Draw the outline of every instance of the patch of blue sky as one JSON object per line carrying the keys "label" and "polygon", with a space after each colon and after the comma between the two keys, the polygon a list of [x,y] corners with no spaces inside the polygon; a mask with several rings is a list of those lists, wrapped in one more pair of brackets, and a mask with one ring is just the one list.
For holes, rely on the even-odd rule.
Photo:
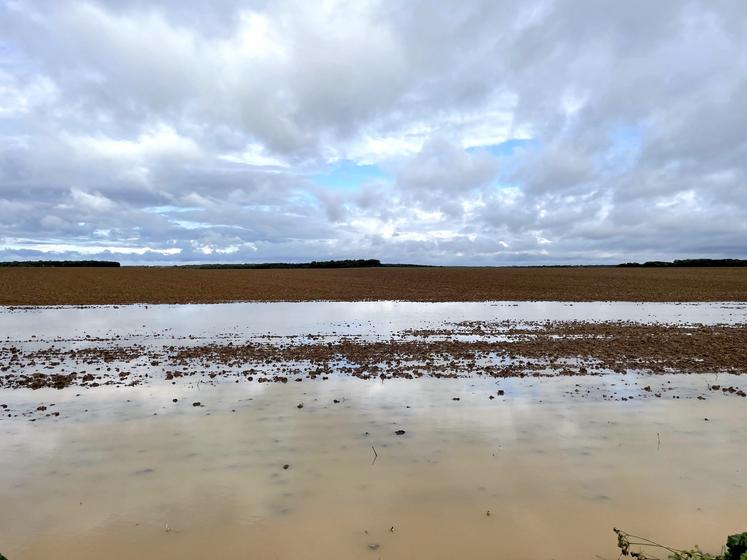
{"label": "patch of blue sky", "polygon": [[184,229],[192,230],[199,229],[219,229],[246,230],[244,226],[229,224],[217,224],[187,220],[173,220],[170,222]]}
{"label": "patch of blue sky", "polygon": [[181,207],[169,205],[163,205],[161,206],[154,206],[145,208],[145,211],[153,213],[162,214],[178,213],[189,212],[200,210],[199,208],[185,207]]}
{"label": "patch of blue sky", "polygon": [[599,158],[595,163],[597,170],[601,173],[621,173],[632,169],[638,161],[643,143],[645,140],[645,127],[637,124],[627,124],[614,127],[609,133],[610,143],[610,148],[605,152]]}
{"label": "patch of blue sky", "polygon": [[15,48],[7,41],[0,40],[0,68],[5,68],[15,70],[22,70],[27,66],[30,61],[20,51]]}
{"label": "patch of blue sky", "polygon": [[316,185],[328,188],[337,189],[354,189],[359,187],[364,184],[384,180],[391,180],[392,176],[381,169],[378,165],[373,164],[360,165],[351,160],[342,159],[330,165],[326,168],[310,176],[310,180]]}
{"label": "patch of blue sky", "polygon": [[317,197],[311,192],[303,188],[299,188],[294,191],[290,196],[289,201],[292,203],[314,203],[317,201]]}
{"label": "patch of blue sky", "polygon": [[540,150],[543,144],[537,139],[518,139],[510,139],[497,144],[475,147],[470,147],[466,151],[470,153],[485,151],[497,158],[502,159],[501,168],[501,172],[497,178],[492,182],[492,187],[499,189],[504,189],[515,188],[517,185],[515,179],[507,179],[506,175],[511,175],[512,163],[510,158],[514,155],[517,150]]}
{"label": "patch of blue sky", "polygon": [[624,145],[630,145],[639,146],[643,140],[645,131],[644,125],[634,124],[627,124],[625,125],[619,125],[611,130],[610,135],[614,143]]}
{"label": "patch of blue sky", "polygon": [[533,139],[510,139],[500,143],[483,146],[478,146],[467,148],[467,153],[472,153],[482,151],[486,151],[495,156],[511,156],[518,148],[528,148],[532,149],[540,146],[540,141]]}

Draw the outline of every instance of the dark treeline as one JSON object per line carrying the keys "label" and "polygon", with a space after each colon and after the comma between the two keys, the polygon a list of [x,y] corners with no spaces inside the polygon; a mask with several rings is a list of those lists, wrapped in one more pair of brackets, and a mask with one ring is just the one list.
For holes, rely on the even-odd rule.
{"label": "dark treeline", "polygon": [[[281,262],[259,263],[210,263],[183,265],[172,265],[173,268],[202,269],[329,269],[352,268],[415,267],[429,267],[429,265],[405,264],[384,264],[378,259],[347,259],[343,260],[313,261],[302,263],[287,263]],[[747,267],[747,259],[682,259],[671,261],[648,261],[643,263],[629,262],[611,266],[624,267],[635,267],[658,268],[673,267]],[[16,261],[0,262],[0,267],[120,267],[121,263],[114,261],[92,260],[39,260],[35,261]],[[610,266],[611,265],[523,265],[503,268],[589,268]],[[483,268],[494,268],[490,266]]]}
{"label": "dark treeline", "polygon": [[683,259],[669,262],[665,261],[650,261],[643,263],[630,262],[617,265],[621,267],[747,267],[747,260],[741,259]]}
{"label": "dark treeline", "polygon": [[[392,267],[418,267],[427,265],[403,264],[383,264],[377,259],[349,259],[345,260],[314,261],[302,263],[287,263],[281,262],[259,263],[211,263],[180,265],[170,265],[173,268],[208,269],[318,269]],[[120,263],[115,261],[89,260],[70,261],[66,260],[39,260],[35,261],[16,261],[0,262],[0,267],[121,267]]]}
{"label": "dark treeline", "polygon": [[183,265],[179,268],[216,269],[292,269],[357,268],[390,267],[393,266],[408,266],[413,267],[418,265],[399,264],[395,265],[389,264],[383,264],[377,259],[349,259],[347,260],[314,261],[303,263],[279,263],[235,264],[209,264]]}
{"label": "dark treeline", "polygon": [[68,260],[63,261],[49,260],[39,260],[35,261],[18,261],[0,262],[0,267],[121,267],[120,263],[115,261],[87,260],[70,261]]}

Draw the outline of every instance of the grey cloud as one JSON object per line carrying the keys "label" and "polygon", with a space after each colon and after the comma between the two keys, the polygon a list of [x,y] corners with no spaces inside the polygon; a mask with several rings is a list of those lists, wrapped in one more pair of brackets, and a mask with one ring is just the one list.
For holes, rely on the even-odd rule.
{"label": "grey cloud", "polygon": [[[742,108],[747,86],[747,6],[739,0],[678,0],[614,2],[590,0],[350,2],[135,0],[0,0],[0,257],[27,258],[45,251],[67,256],[97,247],[127,261],[264,260],[363,257],[434,263],[612,262],[619,260],[697,256],[744,256],[747,218],[747,114]],[[378,166],[383,176],[332,188],[314,183],[313,174],[330,170],[339,159]],[[513,150],[494,146],[513,137],[532,140]],[[147,249],[142,255],[120,252]]]}
{"label": "grey cloud", "polygon": [[428,141],[417,155],[408,160],[398,172],[397,183],[403,190],[419,190],[440,191],[457,196],[466,190],[484,186],[496,176],[498,169],[498,161],[487,152],[468,153],[439,136]]}

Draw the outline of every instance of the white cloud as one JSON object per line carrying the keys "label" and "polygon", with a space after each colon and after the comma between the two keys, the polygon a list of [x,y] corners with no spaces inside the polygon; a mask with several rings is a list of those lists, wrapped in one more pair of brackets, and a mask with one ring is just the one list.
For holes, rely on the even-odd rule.
{"label": "white cloud", "polygon": [[[580,262],[699,256],[743,256],[747,227],[747,115],[742,108],[747,80],[747,5],[736,0],[593,2],[585,0],[459,0],[279,2],[163,0],[128,2],[120,0],[0,0],[0,240],[0,258],[30,258],[40,250],[59,255],[118,254],[133,260],[297,260],[372,256],[387,260],[437,263]],[[338,172],[352,173],[352,179],[318,184],[314,177]]]}
{"label": "white cloud", "polygon": [[[86,211],[105,212],[112,210],[114,207],[113,201],[98,193],[87,193],[76,188],[72,188],[70,194],[71,194],[72,204],[78,208]],[[62,207],[67,207],[67,204]]]}
{"label": "white cloud", "polygon": [[124,163],[128,165],[139,162],[156,161],[166,159],[194,159],[200,156],[200,150],[195,141],[190,138],[179,135],[174,129],[168,126],[161,125],[156,127],[147,129],[132,140],[122,139],[116,139],[100,135],[95,136],[85,135],[64,135],[63,139],[72,149],[77,156],[83,158],[100,158],[109,160],[114,163]]}

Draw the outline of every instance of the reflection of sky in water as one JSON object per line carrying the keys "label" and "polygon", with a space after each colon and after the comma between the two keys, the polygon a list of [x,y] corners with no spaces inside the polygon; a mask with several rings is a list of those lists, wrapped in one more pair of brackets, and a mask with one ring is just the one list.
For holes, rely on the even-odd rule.
{"label": "reflection of sky in water", "polygon": [[129,338],[142,337],[149,340],[157,334],[159,341],[167,341],[170,337],[231,335],[242,336],[270,335],[297,336],[312,334],[376,334],[380,336],[388,336],[400,330],[440,327],[446,322],[516,320],[521,321],[569,320],[705,323],[747,323],[747,306],[742,304],[702,303],[687,304],[665,303],[603,302],[568,303],[562,302],[473,302],[441,303],[385,302],[272,302],[268,303],[241,303],[198,305],[154,305],[110,306],[83,308],[45,308],[14,310],[0,307],[0,332],[6,340],[23,340],[33,336],[71,338],[89,336],[112,337],[118,335]]}
{"label": "reflection of sky in water", "polygon": [[[147,386],[0,391],[0,401],[16,412],[34,410],[41,402],[60,413],[59,418],[0,418],[0,504],[0,541],[3,553],[14,559],[60,557],[94,560],[104,548],[128,557],[149,558],[154,550],[168,551],[167,557],[232,557],[229,552],[242,549],[242,558],[371,558],[370,542],[379,543],[387,558],[446,558],[545,557],[547,538],[555,541],[555,558],[615,557],[610,527],[647,530],[666,542],[714,547],[747,516],[747,469],[743,469],[747,437],[746,400],[707,391],[707,383],[747,387],[747,375],[613,375],[549,378],[367,380],[331,375],[329,379],[285,384],[233,383],[231,378],[212,386],[187,377],[172,385],[153,368],[154,379]],[[326,334],[388,337],[405,329],[437,328],[461,321],[535,321],[563,319],[730,323],[745,322],[747,312],[742,304],[522,303],[323,303],[317,302],[0,310],[0,332],[5,340],[60,337],[64,346],[87,346],[74,338],[121,335],[121,343],[167,344],[170,338],[201,335],[219,342],[230,336]]]}
{"label": "reflection of sky in water", "polygon": [[[217,555],[243,539],[255,544],[248,557],[262,557],[285,540],[276,530],[317,533],[344,544],[335,557],[333,544],[305,552],[290,545],[283,558],[354,557],[367,546],[365,528],[382,540],[391,523],[399,528],[398,540],[385,541],[393,558],[406,558],[412,545],[431,558],[446,558],[464,540],[478,539],[484,548],[471,550],[478,559],[502,549],[527,558],[542,551],[537,536],[560,530],[571,541],[588,543],[583,557],[608,551],[610,526],[643,527],[673,542],[690,543],[696,525],[699,544],[720,543],[725,527],[747,515],[747,474],[740,459],[747,444],[747,410],[742,399],[714,395],[699,402],[701,376],[626,376],[586,378],[361,381],[346,379],[279,385],[242,384],[195,387],[161,385],[144,388],[102,388],[76,396],[74,390],[10,392],[16,403],[49,398],[63,411],[62,420],[0,421],[0,501],[14,507],[0,510],[0,536],[7,550],[15,554],[46,539],[79,558],[90,559],[76,542],[113,543],[123,534],[132,539],[117,546],[136,551],[141,534],[163,547],[169,538],[188,540],[196,553]],[[593,397],[573,399],[566,393],[578,385],[595,391],[612,389],[639,397],[644,383],[658,389],[672,382],[682,398],[605,402]],[[555,558],[571,558],[568,542],[560,540]],[[739,376],[721,376],[722,383],[744,383]],[[273,536],[266,548],[257,530]],[[162,529],[167,522],[179,536],[170,536]],[[495,522],[482,526],[488,508]],[[506,394],[489,401],[500,387]],[[372,444],[379,455],[374,465]]]}

